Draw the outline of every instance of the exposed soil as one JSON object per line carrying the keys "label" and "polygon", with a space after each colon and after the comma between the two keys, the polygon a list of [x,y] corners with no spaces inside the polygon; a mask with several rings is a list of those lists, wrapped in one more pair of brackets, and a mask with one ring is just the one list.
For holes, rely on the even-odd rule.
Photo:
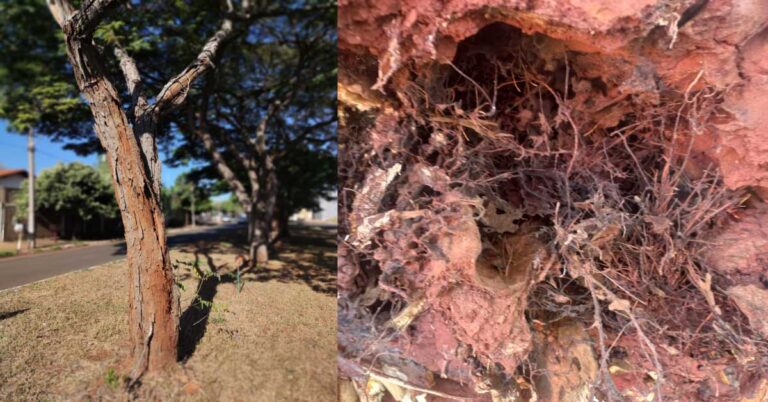
{"label": "exposed soil", "polygon": [[768,85],[768,8],[767,2],[653,1],[445,2],[342,1],[340,13],[341,212],[339,274],[339,339],[342,394],[351,400],[522,400],[567,401],[608,400],[765,400],[768,396],[768,331],[761,318],[768,312],[768,246],[764,235],[768,137],[765,132]]}
{"label": "exposed soil", "polygon": [[336,396],[335,341],[335,286],[336,250],[333,230],[294,230],[294,236],[282,245],[267,267],[241,274],[241,292],[237,292],[236,256],[247,251],[240,232],[230,239],[186,245],[172,249],[171,256],[178,279],[182,283],[180,365],[169,372],[144,376],[138,386],[126,392],[124,378],[131,368],[121,366],[127,354],[127,283],[128,269],[124,260],[88,270],[72,273],[0,293],[0,400],[15,401],[127,400],[252,401],[296,400],[301,401],[334,400]]}

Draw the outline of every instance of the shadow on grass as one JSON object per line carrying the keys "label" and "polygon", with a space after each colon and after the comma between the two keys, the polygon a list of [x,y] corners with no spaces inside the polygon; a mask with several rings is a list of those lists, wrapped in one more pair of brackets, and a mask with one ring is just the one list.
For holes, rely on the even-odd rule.
{"label": "shadow on grass", "polygon": [[284,283],[290,283],[295,282],[304,283],[316,292],[332,295],[336,295],[336,284],[337,260],[335,256],[328,256],[325,247],[313,247],[304,243],[300,246],[292,242],[281,247],[277,260],[281,262],[282,266],[278,268],[257,270],[254,280],[262,282],[276,281]]}
{"label": "shadow on grass", "polygon": [[[195,260],[192,266],[200,280],[193,300],[180,317],[180,332],[178,348],[178,361],[184,361],[191,357],[205,334],[213,307],[218,286],[223,283],[235,283],[239,280],[235,272],[223,272],[228,264],[216,265],[210,255],[210,250],[200,246],[195,253]],[[240,269],[240,287],[247,279],[243,276],[247,271]],[[205,259],[208,269],[207,271],[200,269],[201,258]]]}
{"label": "shadow on grass", "polygon": [[[277,281],[283,283],[304,283],[316,292],[336,295],[336,275],[337,271],[336,246],[336,227],[328,227],[296,226],[291,228],[291,235],[278,241],[271,252],[273,263],[265,267],[257,267],[247,279],[262,282]],[[212,253],[220,253],[248,255],[248,245],[245,240],[247,235],[241,231],[220,232],[217,242],[204,246]],[[201,247],[202,242],[198,242],[196,248],[193,244],[181,248],[182,251],[193,253]],[[274,265],[280,266],[275,269]]]}
{"label": "shadow on grass", "polygon": [[29,308],[23,308],[25,309],[21,309],[8,312],[0,312],[0,321],[10,318],[23,313],[29,310]]}
{"label": "shadow on grass", "polygon": [[[249,270],[240,267],[240,285],[244,287],[246,282],[260,282],[277,281],[283,283],[304,283],[316,292],[336,295],[336,286],[335,229],[304,227],[293,228],[290,236],[278,242],[273,253],[273,259],[279,262],[279,268],[259,267]],[[182,314],[180,320],[180,331],[178,351],[179,361],[184,361],[193,355],[207,329],[218,286],[223,283],[237,283],[236,266],[226,270],[227,264],[217,266],[210,255],[216,253],[246,255],[248,246],[244,240],[246,236],[242,231],[222,231],[215,241],[199,241],[195,244],[187,244],[180,250],[195,254],[195,262],[190,264],[193,271],[182,276],[182,280],[193,274],[199,279],[196,293],[191,304]],[[202,263],[207,265],[207,271],[201,268]]]}

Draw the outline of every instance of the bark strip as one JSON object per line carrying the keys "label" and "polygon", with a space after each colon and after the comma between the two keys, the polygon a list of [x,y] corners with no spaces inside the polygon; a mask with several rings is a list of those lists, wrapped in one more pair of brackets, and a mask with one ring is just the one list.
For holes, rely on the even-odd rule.
{"label": "bark strip", "polygon": [[108,78],[104,62],[107,56],[94,43],[92,35],[105,16],[123,2],[119,0],[86,0],[77,12],[69,0],[46,0],[54,18],[64,31],[68,56],[79,88],[88,103],[94,118],[94,129],[109,159],[115,194],[124,226],[129,270],[129,328],[132,384],[147,371],[153,371],[176,363],[179,332],[179,299],[169,258],[160,193],[160,165],[155,138],[158,119],[167,106],[181,104],[191,83],[212,66],[211,60],[215,57],[223,42],[232,35],[232,22],[228,19],[224,21],[220,30],[212,37],[189,67],[168,82],[153,105],[148,105],[142,90],[141,77],[136,63],[124,49],[117,47],[113,54],[118,60],[132,98],[133,113],[127,114],[122,108],[123,103],[115,86]]}

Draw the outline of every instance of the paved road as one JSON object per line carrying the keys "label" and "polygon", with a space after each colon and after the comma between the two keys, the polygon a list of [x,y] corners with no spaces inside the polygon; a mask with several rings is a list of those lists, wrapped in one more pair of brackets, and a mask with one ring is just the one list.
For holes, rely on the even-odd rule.
{"label": "paved road", "polygon": [[[36,255],[4,258],[0,259],[0,291],[70,272],[91,267],[124,258],[126,249],[124,242],[80,247]],[[228,225],[209,228],[204,228],[169,234],[168,241],[170,246],[212,238],[217,238],[222,232],[241,229],[243,227],[236,225]]]}

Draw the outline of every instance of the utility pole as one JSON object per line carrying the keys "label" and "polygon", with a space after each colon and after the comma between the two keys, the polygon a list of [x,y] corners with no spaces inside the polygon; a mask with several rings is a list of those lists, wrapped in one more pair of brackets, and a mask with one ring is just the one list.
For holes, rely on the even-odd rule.
{"label": "utility pole", "polygon": [[28,193],[29,194],[28,201],[28,225],[27,229],[28,235],[28,245],[30,250],[35,249],[35,169],[35,160],[34,155],[35,151],[34,134],[33,128],[31,126],[28,131]]}
{"label": "utility pole", "polygon": [[191,200],[191,222],[193,227],[197,226],[196,225],[195,208],[195,190],[196,186],[192,185]]}

